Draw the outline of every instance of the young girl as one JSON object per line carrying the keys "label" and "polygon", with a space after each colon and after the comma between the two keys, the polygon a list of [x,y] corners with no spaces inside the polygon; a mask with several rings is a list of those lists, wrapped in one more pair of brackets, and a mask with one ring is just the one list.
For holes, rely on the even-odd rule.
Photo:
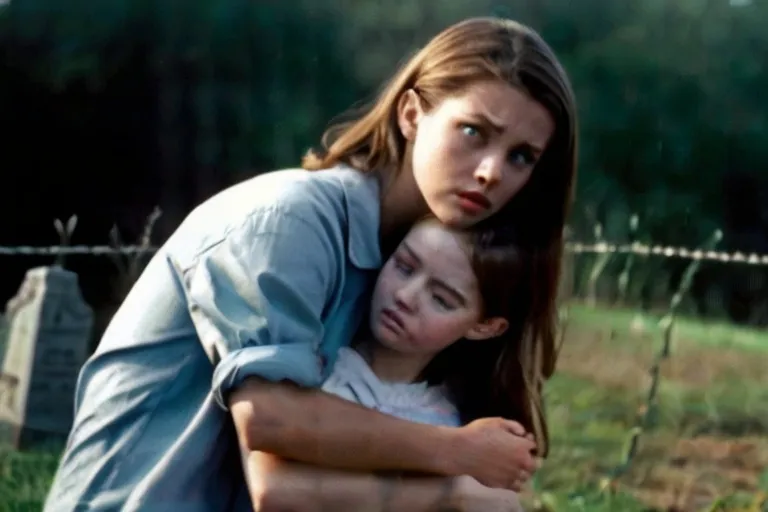
{"label": "young girl", "polygon": [[[526,366],[532,360],[520,344],[521,322],[527,314],[525,302],[521,297],[525,260],[514,244],[494,245],[476,234],[452,230],[432,217],[416,224],[382,268],[373,291],[366,334],[356,339],[351,348],[342,348],[332,373],[322,386],[323,390],[367,407],[412,421],[456,427],[481,417],[506,416],[519,421],[535,434],[540,447],[546,452],[547,439],[537,387],[525,380],[532,373]],[[497,373],[497,368],[515,367],[516,372]]]}
{"label": "young girl", "polygon": [[[516,424],[488,417],[459,428],[440,427],[394,418],[318,391],[326,375],[317,363],[319,356],[332,368],[340,348],[349,344],[365,309],[367,289],[381,264],[381,242],[394,245],[416,220],[430,213],[447,226],[496,230],[513,225],[532,261],[528,278],[537,284],[525,291],[530,309],[520,339],[542,349],[532,365],[532,387],[553,370],[557,289],[564,228],[576,163],[576,107],[568,78],[551,49],[534,31],[510,20],[481,18],[462,21],[437,35],[393,76],[373,105],[327,131],[323,148],[306,156],[302,168],[267,173],[228,188],[195,208],[154,256],[111,321],[97,349],[81,370],[76,389],[74,423],[44,510],[136,510],[201,512],[254,509],[246,482],[252,476],[237,469],[257,450],[331,469],[413,471],[444,476],[447,480],[403,480],[400,484],[415,501],[423,492],[440,490],[455,475],[469,475],[488,486],[513,488],[522,474],[535,468],[533,457],[521,451]],[[486,411],[495,399],[493,394],[465,407]],[[499,371],[513,377],[515,370],[502,362]],[[459,391],[471,390],[478,382],[467,380]]]}
{"label": "young girl", "polygon": [[[540,451],[547,452],[547,432],[538,384],[530,381],[535,372],[531,366],[536,348],[520,342],[522,324],[528,313],[524,291],[528,261],[510,236],[504,241],[491,239],[492,234],[468,233],[449,228],[433,218],[427,218],[414,226],[381,269],[371,298],[367,328],[348,348],[341,348],[332,373],[321,387],[325,391],[377,411],[411,421],[455,428],[482,417],[504,416],[520,421],[534,436]],[[260,484],[263,499],[278,509],[306,512],[318,510],[366,510],[375,508],[371,498],[376,496],[369,484],[344,479],[344,498],[326,489],[341,487],[342,480],[333,486],[333,476],[319,470],[311,470],[263,456],[260,466],[265,478]],[[494,500],[515,501],[508,493],[475,487],[469,491],[485,493],[483,505],[475,508],[486,511]],[[468,510],[467,504],[479,498],[464,490],[442,498],[459,510]],[[423,510],[419,508],[393,506],[391,510]]]}

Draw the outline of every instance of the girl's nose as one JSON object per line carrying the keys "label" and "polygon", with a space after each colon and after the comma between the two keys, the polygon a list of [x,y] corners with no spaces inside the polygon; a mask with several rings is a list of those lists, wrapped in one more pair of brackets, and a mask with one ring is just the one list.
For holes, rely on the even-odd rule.
{"label": "girl's nose", "polygon": [[402,285],[395,293],[396,304],[405,311],[411,313],[417,311],[418,307],[418,297],[420,286],[419,280],[413,279],[415,280],[410,280]]}

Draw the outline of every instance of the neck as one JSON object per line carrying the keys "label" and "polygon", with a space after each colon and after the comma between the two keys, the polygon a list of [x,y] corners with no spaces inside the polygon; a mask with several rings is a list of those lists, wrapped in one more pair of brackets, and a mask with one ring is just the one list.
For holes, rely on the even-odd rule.
{"label": "neck", "polygon": [[373,340],[362,341],[358,346],[357,350],[367,362],[373,372],[382,382],[401,382],[408,383],[415,382],[421,373],[434,356],[429,354],[406,354],[392,350]]}
{"label": "neck", "polygon": [[[383,196],[381,202],[380,236],[383,241],[393,237],[397,237],[402,231],[407,229],[419,218],[427,214],[429,209],[416,183],[410,166],[403,166],[400,170],[386,174],[382,181]],[[410,151],[407,151],[404,160],[410,161]]]}

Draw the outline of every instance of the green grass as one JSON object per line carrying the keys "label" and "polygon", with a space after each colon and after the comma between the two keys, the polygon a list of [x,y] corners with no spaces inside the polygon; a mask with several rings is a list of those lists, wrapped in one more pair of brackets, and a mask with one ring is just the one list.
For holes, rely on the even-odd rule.
{"label": "green grass", "polygon": [[57,465],[58,453],[35,452],[21,453],[0,446],[0,512],[40,511],[42,507],[43,501]]}
{"label": "green grass", "polygon": [[649,318],[642,333],[631,327],[637,313],[632,311],[592,309],[577,304],[570,309],[569,325],[558,372],[545,389],[553,450],[535,479],[533,491],[526,494],[529,504],[539,504],[538,510],[641,511],[658,510],[703,511],[719,502],[720,510],[768,510],[768,502],[761,508],[747,508],[768,491],[768,361],[768,333],[721,324],[706,324],[683,318],[676,324],[674,352],[664,366],[653,422],[640,437],[640,447],[627,473],[613,481],[608,477],[621,465],[636,419],[645,406],[650,379],[647,370],[661,343],[661,328]]}
{"label": "green grass", "polygon": [[[709,322],[694,318],[678,317],[675,322],[675,335],[677,339],[684,341],[692,341],[696,344],[726,348],[755,349],[762,351],[768,351],[768,331],[741,327],[723,322]],[[659,325],[662,316],[653,314],[639,315],[637,310],[599,308],[591,308],[577,303],[569,306],[571,316],[573,323],[598,329],[611,329],[623,334],[627,334],[636,318],[643,318],[644,326],[648,333],[660,338],[663,329]]]}
{"label": "green grass", "polygon": [[[584,511],[597,512],[706,511],[719,501],[722,511],[759,510],[745,508],[768,489],[768,337],[767,333],[720,324],[704,324],[683,318],[678,322],[674,352],[664,368],[654,423],[641,436],[639,450],[627,473],[615,480],[606,479],[622,461],[631,430],[640,411],[644,406],[649,382],[647,369],[661,339],[661,330],[650,320],[641,334],[630,327],[635,316],[633,311],[591,309],[577,305],[571,308],[566,340],[556,376],[547,384],[546,396],[552,442],[551,454],[524,495],[529,511]],[[56,467],[56,453],[19,453],[0,449],[0,511],[39,510]]]}
{"label": "green grass", "polygon": [[[671,505],[649,509],[649,503],[641,501],[644,493],[651,489],[663,503],[665,493],[671,501],[677,484],[684,484],[687,475],[695,478],[696,472],[721,471],[717,482],[710,482],[719,490],[712,500],[718,497],[741,503],[753,499],[757,491],[739,493],[729,480],[729,472],[737,471],[742,463],[738,458],[706,460],[708,453],[703,453],[704,460],[689,461],[689,467],[675,468],[675,448],[681,441],[702,439],[715,440],[722,446],[768,434],[768,418],[764,413],[768,408],[768,388],[756,389],[743,381],[720,382],[707,390],[690,389],[675,382],[664,384],[660,393],[658,414],[653,427],[643,434],[640,451],[634,460],[631,470],[610,493],[600,489],[600,483],[621,465],[640,406],[644,403],[646,389],[639,388],[634,392],[600,385],[596,380],[571,376],[565,371],[553,378],[547,390],[548,407],[553,451],[534,481],[533,495],[556,504],[549,510],[632,511],[665,510]],[[768,440],[756,449],[764,451],[763,461],[768,465]],[[768,493],[768,471],[762,477],[762,489]],[[654,489],[661,482],[662,489]]]}
{"label": "green grass", "polygon": [[7,323],[4,316],[0,314],[0,372],[3,366],[3,365],[6,348],[8,332],[8,328]]}

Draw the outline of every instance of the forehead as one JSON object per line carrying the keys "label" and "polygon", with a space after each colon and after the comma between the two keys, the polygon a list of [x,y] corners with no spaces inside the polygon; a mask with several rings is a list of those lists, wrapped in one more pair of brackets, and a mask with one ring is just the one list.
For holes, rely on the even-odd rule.
{"label": "forehead", "polygon": [[432,276],[449,282],[457,286],[471,286],[475,284],[475,278],[464,242],[458,234],[445,228],[437,221],[427,221],[416,225],[408,234],[403,241],[403,249],[413,251],[420,260],[422,265]]}
{"label": "forehead", "polygon": [[520,138],[527,139],[538,145],[545,145],[555,128],[554,120],[546,108],[526,93],[500,80],[473,82],[458,94],[445,99],[441,105],[441,110],[449,115],[482,116],[494,124],[504,128],[505,132],[513,134]]}

